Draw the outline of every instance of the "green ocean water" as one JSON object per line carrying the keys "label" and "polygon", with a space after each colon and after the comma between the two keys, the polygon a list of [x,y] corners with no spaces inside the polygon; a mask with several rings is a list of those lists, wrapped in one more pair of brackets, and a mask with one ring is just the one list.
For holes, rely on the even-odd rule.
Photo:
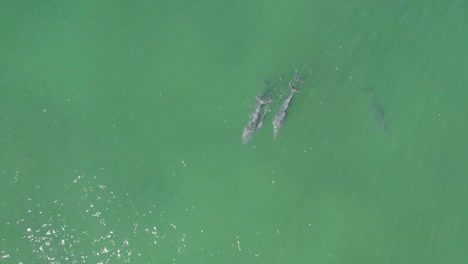
{"label": "green ocean water", "polygon": [[[0,1],[0,263],[390,263],[466,263],[468,259],[468,162],[468,106],[468,5],[466,1],[328,1],[324,0],[292,1]],[[265,83],[275,84],[273,103],[264,123],[247,144],[242,144],[242,133],[256,102],[254,97],[269,87]],[[296,74],[305,80],[300,92],[295,95],[277,139],[273,139],[272,120],[288,93],[288,84]]]}

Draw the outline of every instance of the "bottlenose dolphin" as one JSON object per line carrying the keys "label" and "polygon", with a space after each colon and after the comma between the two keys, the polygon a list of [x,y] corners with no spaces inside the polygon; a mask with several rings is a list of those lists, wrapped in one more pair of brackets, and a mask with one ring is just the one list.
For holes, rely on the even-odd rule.
{"label": "bottlenose dolphin", "polygon": [[263,122],[266,116],[267,112],[271,111],[269,109],[269,104],[265,104],[263,111],[262,109],[262,114],[258,122],[257,129],[257,130],[261,128],[263,124]]}
{"label": "bottlenose dolphin", "polygon": [[295,93],[300,91],[294,87],[290,82],[288,87],[292,90],[291,91],[289,95],[283,103],[279,111],[275,117],[273,121],[274,134],[274,138],[276,138],[279,130],[282,126],[286,117],[286,113],[291,101],[294,94]]}
{"label": "bottlenose dolphin", "polygon": [[384,130],[388,130],[387,125],[385,118],[385,112],[382,105],[378,99],[376,98],[375,97],[371,107],[371,111],[372,111],[376,122],[379,127]]}
{"label": "bottlenose dolphin", "polygon": [[251,138],[254,132],[262,126],[263,122],[264,119],[268,110],[268,104],[272,102],[273,101],[269,98],[263,98],[259,96],[256,96],[257,103],[254,108],[254,110],[248,123],[245,127],[243,132],[242,139],[243,144],[246,144]]}

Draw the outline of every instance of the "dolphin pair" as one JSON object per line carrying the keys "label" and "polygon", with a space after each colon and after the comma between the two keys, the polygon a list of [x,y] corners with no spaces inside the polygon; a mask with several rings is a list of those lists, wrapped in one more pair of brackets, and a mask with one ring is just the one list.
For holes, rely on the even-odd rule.
{"label": "dolphin pair", "polygon": [[257,103],[254,108],[254,110],[248,123],[245,127],[243,132],[242,139],[243,144],[247,144],[248,142],[252,137],[253,133],[263,125],[263,122],[268,111],[269,104],[273,101],[269,98],[263,98],[259,96],[256,96]]}
{"label": "dolphin pair", "polygon": [[[245,145],[250,140],[255,131],[262,127],[267,112],[269,112],[269,105],[272,101],[271,97],[272,95],[272,89],[266,91],[260,96],[256,96],[257,103],[254,108],[254,110],[248,123],[245,127],[243,133],[242,137],[242,141]],[[295,74],[292,81],[293,83],[289,82],[290,93],[283,103],[280,109],[275,117],[273,121],[274,134],[274,138],[276,138],[279,130],[282,126],[286,117],[286,114],[291,102],[293,94],[300,91],[292,84],[298,85],[300,88],[304,84],[304,80],[298,75],[296,70]],[[265,81],[266,86],[271,86],[271,82]],[[277,88],[278,86],[274,87]]]}
{"label": "dolphin pair", "polygon": [[[279,111],[275,117],[273,121],[274,137],[276,139],[279,130],[282,126],[286,117],[286,114],[293,96],[296,92],[300,91],[296,88],[290,83],[289,82],[290,93],[289,95],[283,103]],[[296,78],[296,82],[303,83],[301,79]]]}

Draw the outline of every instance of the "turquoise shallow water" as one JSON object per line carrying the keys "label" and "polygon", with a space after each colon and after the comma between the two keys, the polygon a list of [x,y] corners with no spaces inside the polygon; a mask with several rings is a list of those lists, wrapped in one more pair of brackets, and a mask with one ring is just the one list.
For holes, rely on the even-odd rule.
{"label": "turquoise shallow water", "polygon": [[[467,130],[468,32],[467,4],[463,1],[412,2],[402,1],[312,1],[242,1],[213,3],[209,1],[102,1],[98,3],[46,1],[35,2],[3,1],[0,5],[0,154],[0,263],[418,263],[463,263],[468,260],[467,204],[468,141],[463,132]],[[265,81],[275,84],[274,101],[264,123],[248,144],[243,145],[241,135],[255,104],[255,96],[265,90]],[[287,84],[297,70],[305,81],[300,93],[295,94],[286,120],[274,141],[272,120],[288,92]]]}

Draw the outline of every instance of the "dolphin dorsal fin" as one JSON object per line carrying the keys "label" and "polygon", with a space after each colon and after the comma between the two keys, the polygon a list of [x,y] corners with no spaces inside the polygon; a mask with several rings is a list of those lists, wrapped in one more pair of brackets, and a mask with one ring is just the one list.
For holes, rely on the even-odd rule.
{"label": "dolphin dorsal fin", "polygon": [[298,92],[301,91],[296,88],[290,83],[289,82],[289,87],[294,94],[294,92]]}

